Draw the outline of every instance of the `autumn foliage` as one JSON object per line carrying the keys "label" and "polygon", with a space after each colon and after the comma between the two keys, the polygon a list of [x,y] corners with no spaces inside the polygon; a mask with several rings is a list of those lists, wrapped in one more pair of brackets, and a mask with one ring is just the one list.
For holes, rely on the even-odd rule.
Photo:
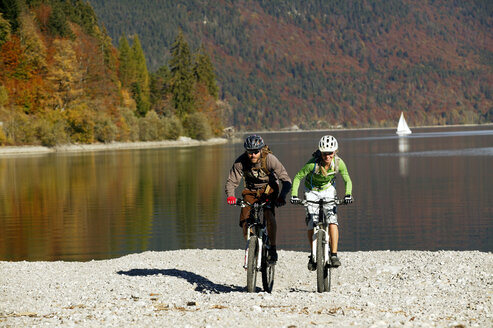
{"label": "autumn foliage", "polygon": [[[18,6],[9,6],[9,0],[0,4],[0,123],[0,144],[39,144],[49,146],[67,143],[81,143],[175,139],[184,134],[205,138],[222,132],[221,118],[214,113],[217,106],[215,102],[217,91],[212,95],[204,89],[204,82],[197,77],[188,81],[194,104],[185,115],[178,115],[176,97],[172,93],[173,75],[161,76],[159,88],[151,89],[151,81],[156,81],[157,76],[148,72],[144,53],[136,35],[131,38],[131,48],[125,36],[121,37],[128,46],[122,45],[116,50],[105,29],[100,27],[92,9],[88,3],[78,0],[65,1],[53,0],[40,2],[27,1]],[[204,112],[200,119],[210,133],[197,135],[193,127],[184,128],[189,116],[199,112]],[[214,76],[208,83],[215,86]],[[190,54],[190,65],[194,64]],[[182,45],[187,43],[181,39]]]}

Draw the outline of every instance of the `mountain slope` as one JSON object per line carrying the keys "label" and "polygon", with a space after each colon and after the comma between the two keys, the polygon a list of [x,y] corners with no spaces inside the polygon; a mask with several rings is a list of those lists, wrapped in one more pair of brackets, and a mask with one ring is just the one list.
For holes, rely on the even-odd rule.
{"label": "mountain slope", "polygon": [[283,1],[279,0],[214,1],[196,0],[131,2],[127,0],[90,0],[98,17],[105,25],[113,40],[117,40],[123,33],[127,35],[138,34],[147,57],[149,68],[155,70],[170,57],[167,50],[181,28],[194,49],[203,44],[211,52],[222,93],[221,97],[229,102],[233,109],[226,122],[243,129],[262,128],[284,128],[295,124],[304,128],[327,127],[333,125],[365,127],[395,125],[401,111],[405,111],[410,125],[493,122],[493,38],[491,32],[493,25],[493,5],[487,0],[463,1],[431,1],[424,3],[407,0],[329,1],[304,2],[300,0]]}

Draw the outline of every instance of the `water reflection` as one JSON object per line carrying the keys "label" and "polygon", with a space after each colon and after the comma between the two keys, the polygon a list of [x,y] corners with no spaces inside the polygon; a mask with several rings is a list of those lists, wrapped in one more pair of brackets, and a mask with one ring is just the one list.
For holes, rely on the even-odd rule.
{"label": "water reflection", "polygon": [[[0,171],[2,176],[0,217],[9,219],[2,221],[1,231],[9,231],[0,240],[0,254],[10,259],[38,259],[79,258],[82,251],[89,259],[99,253],[110,253],[119,248],[119,241],[113,238],[126,230],[141,236],[147,233],[151,226],[148,214],[152,203],[143,201],[141,206],[135,206],[142,195],[138,192],[142,183],[135,171],[124,172],[134,159],[125,154],[118,158],[97,154],[80,156],[49,156],[3,160]],[[147,246],[144,238],[133,238],[125,241],[127,249],[143,249]],[[116,208],[111,204],[119,204],[122,208]]]}
{"label": "water reflection", "polygon": [[407,156],[403,156],[402,153],[407,153],[409,150],[409,140],[406,136],[402,136],[398,138],[398,145],[399,153],[401,153],[401,156],[399,156],[399,161],[400,175],[404,177],[408,175],[409,168],[408,170],[408,158]]}
{"label": "water reflection", "polygon": [[[0,259],[16,260],[93,259],[113,257],[118,255],[148,250],[155,237],[155,225],[162,227],[163,220],[166,225],[165,233],[156,238],[162,243],[181,248],[193,247],[196,238],[211,238],[217,219],[221,167],[215,164],[221,160],[221,151],[214,147],[210,147],[202,153],[201,148],[187,149],[127,151],[73,155],[51,155],[23,158],[7,158],[0,161]],[[208,224],[197,224],[204,221]]]}
{"label": "water reflection", "polygon": [[[234,160],[243,150],[242,143],[224,145],[175,149],[135,150],[77,154],[55,154],[15,158],[0,158],[0,260],[83,260],[108,258],[150,250],[158,251],[185,248],[241,248],[245,245],[238,224],[239,207],[227,206],[223,189],[227,174]],[[439,133],[415,130],[412,136],[397,138],[393,130],[330,131],[339,141],[340,155],[347,164],[353,183],[354,205],[339,208],[340,251],[387,249],[466,249],[493,250],[493,177],[490,173],[493,155],[493,132],[482,133],[485,127],[472,132],[460,130],[454,137],[453,129],[437,129]],[[327,131],[295,133],[268,133],[261,135],[292,176],[309,160],[319,140]],[[288,205],[277,210],[279,249],[308,251],[303,207]],[[344,194],[342,181],[338,178],[338,195]]]}

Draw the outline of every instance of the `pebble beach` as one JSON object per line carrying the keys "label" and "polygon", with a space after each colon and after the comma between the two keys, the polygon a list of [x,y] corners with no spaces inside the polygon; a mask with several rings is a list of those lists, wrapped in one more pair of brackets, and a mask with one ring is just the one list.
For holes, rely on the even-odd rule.
{"label": "pebble beach", "polygon": [[272,294],[261,291],[261,274],[257,276],[258,293],[246,293],[246,273],[242,266],[244,250],[191,249],[133,254],[114,259],[82,262],[0,262],[0,327],[99,327],[323,327],[493,327],[493,254],[476,251],[393,251],[339,252],[343,266],[333,271],[332,290],[326,293],[316,293],[316,274],[307,270],[307,253],[280,250]]}

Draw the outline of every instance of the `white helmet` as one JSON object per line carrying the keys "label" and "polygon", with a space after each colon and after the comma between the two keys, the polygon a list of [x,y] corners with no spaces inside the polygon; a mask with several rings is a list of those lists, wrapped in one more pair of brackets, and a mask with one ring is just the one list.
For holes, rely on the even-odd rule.
{"label": "white helmet", "polygon": [[334,136],[328,135],[326,135],[321,138],[319,144],[319,150],[322,152],[332,152],[337,151],[338,147],[338,143]]}

